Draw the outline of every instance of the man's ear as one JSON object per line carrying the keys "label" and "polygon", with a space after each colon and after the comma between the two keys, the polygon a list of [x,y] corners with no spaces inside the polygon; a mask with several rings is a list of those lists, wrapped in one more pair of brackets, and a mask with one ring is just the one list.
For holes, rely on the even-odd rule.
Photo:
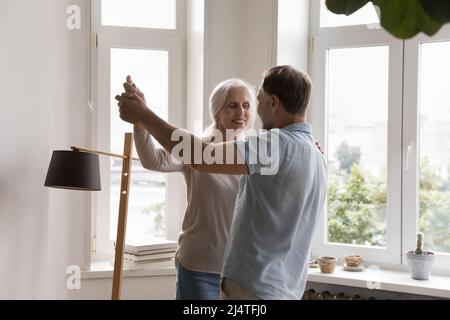
{"label": "man's ear", "polygon": [[273,114],[277,114],[279,110],[280,106],[280,101],[278,97],[274,95],[271,95],[270,98],[270,109],[271,109]]}

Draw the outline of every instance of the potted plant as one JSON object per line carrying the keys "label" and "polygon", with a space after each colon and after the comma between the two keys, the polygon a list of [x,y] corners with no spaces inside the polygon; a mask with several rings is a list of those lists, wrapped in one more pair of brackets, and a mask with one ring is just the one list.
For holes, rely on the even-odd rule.
{"label": "potted plant", "polygon": [[428,280],[431,274],[434,258],[434,253],[430,251],[423,251],[424,238],[424,234],[420,232],[417,235],[417,244],[415,250],[406,252],[406,256],[412,278],[416,280]]}
{"label": "potted plant", "polygon": [[327,9],[336,14],[340,14],[351,15],[370,2],[379,9],[380,22],[384,29],[396,37],[402,39],[409,39],[421,32],[431,36],[438,32],[443,25],[450,22],[450,2],[443,0],[412,0],[404,1],[382,0],[326,0]]}

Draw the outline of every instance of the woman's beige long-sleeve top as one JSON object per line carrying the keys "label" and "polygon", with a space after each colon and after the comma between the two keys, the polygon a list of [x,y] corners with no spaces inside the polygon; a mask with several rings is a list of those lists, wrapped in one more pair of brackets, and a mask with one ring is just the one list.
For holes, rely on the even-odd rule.
{"label": "woman's beige long-sleeve top", "polygon": [[178,242],[179,246],[176,256],[176,261],[180,263],[186,268],[193,271],[213,273],[220,274],[222,267],[223,257],[232,219],[239,181],[239,175],[228,175],[204,173],[195,170],[174,160],[166,150],[156,148],[148,131],[144,130],[134,133],[135,145],[143,167],[150,170],[161,172],[182,172],[187,185],[187,207]]}

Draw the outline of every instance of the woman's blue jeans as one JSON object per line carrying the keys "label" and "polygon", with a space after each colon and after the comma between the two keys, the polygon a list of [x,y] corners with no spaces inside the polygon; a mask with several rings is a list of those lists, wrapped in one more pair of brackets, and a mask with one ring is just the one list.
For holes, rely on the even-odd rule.
{"label": "woman's blue jeans", "polygon": [[176,290],[176,300],[220,300],[220,274],[209,273],[192,271],[185,268],[179,263],[177,265]]}

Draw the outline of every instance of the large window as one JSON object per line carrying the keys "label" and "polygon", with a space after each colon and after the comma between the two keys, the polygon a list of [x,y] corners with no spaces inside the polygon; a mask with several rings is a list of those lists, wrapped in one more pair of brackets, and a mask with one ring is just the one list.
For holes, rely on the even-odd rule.
{"label": "large window", "polygon": [[[114,96],[119,92],[123,91],[122,83],[128,74],[133,75],[133,79],[142,89],[145,95],[151,102],[156,113],[164,119],[168,119],[168,75],[169,71],[167,51],[135,49],[111,48],[111,88],[110,97]],[[166,208],[166,174],[152,172],[143,168],[139,162],[134,162],[132,166],[132,174],[128,212],[127,238],[136,238],[142,241],[161,238],[166,238],[167,233],[165,216]],[[111,160],[111,204],[110,208],[111,216],[109,240],[114,240],[117,232],[117,228],[122,165],[122,160]],[[120,119],[118,109],[112,100],[110,124],[111,122],[110,139],[111,150],[116,153],[121,153],[123,149],[124,132],[132,132],[132,126]]]}
{"label": "large window", "polygon": [[102,0],[101,17],[102,21],[102,25],[113,26],[168,29],[176,29],[176,0],[120,0]]}
{"label": "large window", "polygon": [[419,225],[420,229],[426,236],[425,246],[439,252],[450,253],[450,126],[450,60],[450,42],[424,43],[420,45],[419,108],[420,155],[419,160],[419,210],[420,214]]}
{"label": "large window", "polygon": [[312,1],[313,13],[313,29],[312,73],[315,89],[310,116],[318,138],[326,144],[328,166],[329,184],[327,206],[313,248],[313,255],[336,255],[340,258],[349,253],[360,253],[373,263],[405,264],[403,253],[414,248],[416,232],[423,231],[426,238],[425,247],[438,253],[436,267],[447,269],[450,265],[450,148],[447,142],[450,137],[450,64],[447,59],[450,54],[450,31],[447,26],[434,38],[419,36],[413,40],[403,41],[394,38],[379,27],[377,12],[371,3],[352,16],[337,16],[327,11],[324,1]]}
{"label": "large window", "polygon": [[413,39],[405,42],[404,73],[404,124],[403,131],[404,159],[405,163],[403,173],[403,215],[405,222],[403,228],[403,242],[409,247],[414,246],[414,235],[417,230],[425,233],[425,247],[437,253],[436,267],[446,269],[450,268],[450,149],[447,141],[450,136],[450,94],[448,89],[450,84],[450,65],[448,58],[450,51],[450,27],[446,26],[437,35],[432,38],[420,35]]}
{"label": "large window", "polygon": [[[96,138],[94,142],[99,149],[110,150],[115,153],[123,153],[124,132],[133,132],[133,126],[121,120],[118,113],[117,103],[113,97],[117,94],[123,92],[123,83],[128,75],[132,75],[133,79],[144,93],[151,108],[161,117],[180,126],[185,126],[185,109],[183,104],[185,92],[185,81],[180,75],[185,74],[185,1],[173,0],[103,0],[93,2],[93,29],[98,47],[94,49],[96,104]],[[133,161],[131,183],[127,222],[126,239],[142,244],[160,239],[176,239],[183,211],[184,198],[180,177],[151,171],[144,169],[138,161]],[[95,217],[94,235],[96,239],[96,255],[94,259],[102,259],[113,256],[117,225],[122,162],[120,159],[104,158],[101,163],[103,191],[96,195],[94,207]],[[134,147],[134,157],[138,155]]]}
{"label": "large window", "polygon": [[328,163],[330,188],[328,206],[329,210],[328,221],[328,242],[377,246],[386,246],[387,241],[386,226],[387,146],[388,99],[389,51],[388,46],[354,48],[332,49],[328,50],[328,86],[326,94],[328,101]]}

